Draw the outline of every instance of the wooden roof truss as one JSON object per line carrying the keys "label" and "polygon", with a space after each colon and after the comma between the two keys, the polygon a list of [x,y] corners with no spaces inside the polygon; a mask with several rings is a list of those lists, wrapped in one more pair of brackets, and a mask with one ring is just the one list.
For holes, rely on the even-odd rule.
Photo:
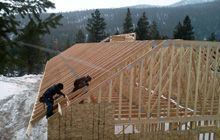
{"label": "wooden roof truss", "polygon": [[[169,119],[173,119],[181,117],[198,116],[198,115],[210,117],[215,117],[220,114],[220,44],[218,43],[191,41],[174,40],[166,41],[140,41],[130,42],[78,44],[50,60],[46,66],[44,76],[39,91],[30,122],[30,125],[33,125],[44,116],[45,112],[43,105],[38,102],[38,99],[48,87],[55,83],[61,82],[64,83],[64,92],[70,101],[70,104],[75,104],[84,101],[90,103],[97,103],[106,102],[113,103],[115,107],[115,118],[116,122],[122,122],[140,120],[159,119],[164,118]],[[82,94],[82,90],[75,93],[70,93],[73,87],[73,82],[77,77],[74,71],[80,76],[90,74],[93,78],[88,93]],[[64,107],[67,106],[65,98],[59,98],[55,104],[55,109],[58,102]]]}

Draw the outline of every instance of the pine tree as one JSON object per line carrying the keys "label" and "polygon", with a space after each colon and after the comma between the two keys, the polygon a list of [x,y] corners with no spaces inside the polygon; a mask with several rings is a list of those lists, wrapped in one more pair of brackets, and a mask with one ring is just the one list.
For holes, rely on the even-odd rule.
{"label": "pine tree", "polygon": [[182,33],[183,35],[183,28],[181,23],[179,22],[177,26],[176,26],[174,31],[173,34],[173,38],[176,39],[182,39],[183,37]]}
{"label": "pine tree", "polygon": [[120,33],[119,29],[117,27],[115,34],[113,35],[119,35]]}
{"label": "pine tree", "polygon": [[22,34],[20,34],[15,41],[22,42],[25,44],[18,44],[20,47],[18,51],[16,52],[19,52],[17,59],[18,64],[19,68],[17,71],[20,72],[20,75],[27,74],[36,74],[41,72],[45,63],[47,58],[47,54],[44,52],[36,48],[33,48],[28,45],[26,45],[26,43],[41,47],[45,47],[42,38],[44,35],[50,33],[49,27],[50,28],[56,28],[56,27],[61,24],[59,23],[62,17],[63,16],[56,16],[55,14],[51,14],[51,15],[43,20],[38,21],[33,19],[32,18],[23,30],[22,28]]}
{"label": "pine tree", "polygon": [[193,28],[191,24],[191,21],[188,15],[187,15],[184,20],[183,23],[183,27],[182,25],[183,29],[183,39],[186,40],[194,40],[194,35]]}
{"label": "pine tree", "polygon": [[130,33],[134,32],[132,20],[130,9],[128,7],[126,17],[124,21],[123,28],[123,32],[126,33]]}
{"label": "pine tree", "polygon": [[103,39],[104,39],[106,35],[105,32],[106,25],[105,21],[103,17],[101,17],[101,14],[97,8],[94,13],[91,13],[91,18],[88,19],[87,24],[86,30],[89,32],[89,42],[99,42]]}
{"label": "pine tree", "polygon": [[[35,19],[38,21],[41,21],[41,14],[50,8],[55,8],[55,7],[54,3],[53,3],[48,0],[34,0],[36,1],[28,0],[10,0],[10,2],[3,1],[1,2],[0,3],[1,10],[0,15],[0,46],[5,45],[7,46],[13,44],[13,41],[10,35],[17,35],[21,33],[22,32],[18,32],[21,27],[21,26],[22,23],[19,21],[25,19],[23,18]],[[15,15],[19,15],[20,18],[16,18],[18,17]]]}
{"label": "pine tree", "polygon": [[163,40],[166,40],[170,38],[166,35],[162,35],[160,38]]}
{"label": "pine tree", "polygon": [[160,39],[160,35],[158,29],[157,28],[157,24],[154,20],[152,23],[152,25],[150,25],[150,29],[149,34],[150,39],[152,39],[156,40]]}
{"label": "pine tree", "polygon": [[139,40],[144,40],[149,39],[149,23],[147,18],[145,14],[145,11],[142,16],[141,18],[140,16],[139,22],[138,20],[136,31],[138,41]]}
{"label": "pine tree", "polygon": [[84,32],[80,29],[79,29],[76,35],[76,41],[75,39],[76,43],[84,43],[85,41],[85,36]]}
{"label": "pine tree", "polygon": [[208,39],[208,41],[216,41],[216,36],[214,32],[213,31]]}
{"label": "pine tree", "polygon": [[193,28],[191,24],[191,21],[188,15],[187,15],[184,20],[182,25],[180,22],[179,22],[177,26],[176,26],[174,31],[173,33],[173,37],[176,39],[193,40],[194,40],[194,35]]}
{"label": "pine tree", "polygon": [[64,48],[63,46],[64,50],[65,50],[69,48],[69,46],[70,48],[72,44],[70,40],[73,40],[69,38],[67,38],[66,41]]}
{"label": "pine tree", "polygon": [[[51,14],[47,17],[42,18],[41,16],[44,11],[45,13],[48,8],[55,8],[55,7],[54,3],[53,3],[48,0],[39,0],[35,1],[27,0],[10,0],[10,2],[3,1],[1,2],[0,3],[1,10],[0,15],[0,48],[1,46],[0,53],[0,74],[8,75],[12,75],[22,62],[16,61],[18,55],[18,51],[14,51],[16,50],[20,50],[18,48],[19,44],[15,38],[20,38],[19,41],[26,41],[22,39],[20,37],[27,33],[25,33],[27,26],[30,26],[30,22],[34,21],[40,28],[39,28],[42,32],[49,33],[51,28],[56,28],[59,24],[59,20],[63,17],[60,15]],[[25,19],[29,22],[25,27],[22,21],[20,20],[23,20]],[[33,56],[32,59],[34,58]]]}
{"label": "pine tree", "polygon": [[0,50],[0,66],[1,66],[0,70],[0,74],[5,74],[6,63],[8,60],[7,56],[8,56],[7,46],[3,45],[0,45],[1,49]]}
{"label": "pine tree", "polygon": [[44,46],[44,44],[42,40],[42,36],[43,36],[49,32],[47,28],[48,27],[53,27],[55,28],[60,20],[60,18],[55,16],[55,17],[51,15],[43,21],[37,22],[32,19],[29,22],[22,31],[22,35],[21,33],[16,39],[17,42],[23,42],[19,44],[19,48],[17,47],[12,49],[12,51],[15,51],[16,57],[15,56],[16,61],[15,66],[16,64],[17,70],[16,70],[20,75],[27,74],[34,74],[39,73],[43,70],[43,66],[46,61],[47,55],[47,54],[39,49],[31,47],[27,44],[32,44],[40,47]]}

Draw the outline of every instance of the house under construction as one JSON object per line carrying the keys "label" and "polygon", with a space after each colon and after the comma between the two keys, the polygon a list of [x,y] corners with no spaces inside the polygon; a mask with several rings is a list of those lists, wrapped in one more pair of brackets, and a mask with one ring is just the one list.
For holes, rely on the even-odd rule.
{"label": "house under construction", "polygon": [[[61,139],[75,139],[85,140],[89,139],[114,140],[130,140],[134,139],[153,140],[220,140],[220,43],[201,41],[163,40],[136,41],[134,35],[134,39],[114,36],[110,38],[110,42],[90,43],[77,44],[56,56],[47,62],[32,115],[29,124],[29,128],[34,126],[37,122],[45,116],[46,109],[38,100],[47,88],[57,83],[64,83],[64,92],[68,98],[60,98],[55,101],[54,108],[55,114],[48,119],[48,139],[52,140]],[[82,76],[90,75],[92,79],[87,93],[84,88],[72,93],[74,80]],[[58,102],[61,106],[62,113],[58,113]]]}

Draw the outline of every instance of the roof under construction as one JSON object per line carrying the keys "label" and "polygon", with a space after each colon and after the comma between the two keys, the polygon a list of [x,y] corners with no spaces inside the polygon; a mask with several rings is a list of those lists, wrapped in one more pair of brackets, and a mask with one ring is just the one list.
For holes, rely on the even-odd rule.
{"label": "roof under construction", "polygon": [[[82,76],[86,75],[90,75],[93,79],[91,83],[90,89],[98,85],[102,81],[106,79],[101,75],[109,73],[109,75],[113,74],[113,68],[129,59],[136,57],[151,50],[151,44],[155,45],[161,41],[137,41],[133,42],[125,42],[93,43],[77,44],[75,45],[48,61],[45,68],[43,79],[40,86],[39,91],[36,102],[33,112],[31,122],[35,122],[40,119],[45,115],[45,110],[43,104],[38,102],[39,97],[44,93],[47,88],[57,83],[64,83],[64,88],[63,92],[69,97],[70,102],[74,102],[76,98],[75,99],[75,94],[69,93],[72,91],[73,87],[74,80]],[[120,66],[122,67],[126,65],[126,64]]]}
{"label": "roof under construction", "polygon": [[[123,118],[131,120],[133,118],[167,117],[218,114],[220,110],[217,109],[220,105],[212,106],[210,100],[214,103],[218,104],[219,95],[215,93],[220,93],[220,79],[219,75],[220,69],[220,56],[219,43],[202,42],[194,41],[170,40],[160,40],[156,41],[153,40],[149,41],[115,42],[88,43],[76,44],[48,61],[46,65],[43,78],[39,90],[29,125],[33,125],[44,116],[46,110],[42,103],[38,102],[39,96],[40,98],[47,88],[57,83],[64,83],[64,93],[68,98],[71,104],[79,103],[83,100],[89,103],[94,102],[99,103],[103,101],[112,103],[116,106],[114,115],[115,119],[120,120]],[[93,78],[89,87],[89,91],[85,94],[80,90],[72,94],[73,84],[75,79],[88,75]],[[58,101],[64,107],[68,105],[65,98],[59,98],[54,104],[56,109]],[[207,90],[212,88],[212,92]]]}

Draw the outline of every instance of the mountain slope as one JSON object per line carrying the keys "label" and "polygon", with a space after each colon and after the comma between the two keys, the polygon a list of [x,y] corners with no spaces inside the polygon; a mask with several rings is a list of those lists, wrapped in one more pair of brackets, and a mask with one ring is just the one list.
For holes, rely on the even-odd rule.
{"label": "mountain slope", "polygon": [[217,0],[181,0],[181,1],[173,4],[170,6],[180,6],[189,5],[203,3],[212,2]]}
{"label": "mountain slope", "polygon": [[140,5],[136,5],[132,6],[120,7],[123,8],[146,8],[155,7],[159,7],[155,5],[141,4]]}
{"label": "mountain slope", "polygon": [[[138,20],[144,11],[146,15],[150,22],[156,21],[158,25],[159,31],[162,35],[166,35],[170,38],[172,38],[173,30],[180,20],[182,22],[186,15],[189,15],[193,25],[196,39],[202,40],[209,37],[212,32],[215,32],[218,37],[220,36],[220,15],[219,17],[220,10],[219,6],[220,4],[220,0],[217,1],[206,3],[190,5],[175,7],[163,7],[141,8],[131,8],[130,10],[132,15],[133,25],[136,26]],[[87,23],[87,19],[91,16],[91,14],[95,10],[87,10],[83,11],[70,12],[62,13],[63,17],[62,22],[63,26],[60,27],[55,30],[52,30],[51,34],[45,37],[46,42],[51,42],[51,44],[46,44],[49,46],[70,46],[69,42],[73,43],[74,41],[75,35],[79,28],[86,32],[85,28]],[[127,9],[125,8],[118,8],[116,9],[101,9],[100,11],[104,17],[107,24],[106,32],[110,34],[115,34],[119,28],[119,32],[123,32],[123,23],[126,15]]]}
{"label": "mountain slope", "polygon": [[[36,97],[39,84],[40,81],[42,76],[40,75],[25,75],[27,76],[13,78],[9,78],[2,76],[0,76],[0,82],[1,82],[0,88],[2,88],[1,86],[5,86],[13,89],[7,89],[11,92],[10,93],[6,93],[9,92],[5,90],[0,93],[3,94],[13,94],[1,100],[0,101],[0,139],[3,140],[20,140],[31,139],[36,140],[34,139],[46,140],[47,138],[47,124],[46,119],[43,119],[33,130],[32,136],[28,139],[25,135],[25,133],[32,111],[33,107]],[[20,90],[15,90],[15,89],[19,89]]]}

